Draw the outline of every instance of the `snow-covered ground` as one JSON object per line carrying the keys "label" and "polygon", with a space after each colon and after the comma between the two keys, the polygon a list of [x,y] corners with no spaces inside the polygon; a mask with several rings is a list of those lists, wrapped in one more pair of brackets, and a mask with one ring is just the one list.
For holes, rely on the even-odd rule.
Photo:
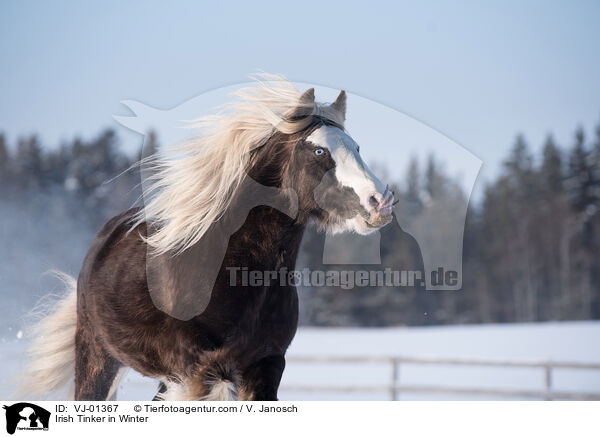
{"label": "snow-covered ground", "polygon": [[[324,329],[308,328],[300,329],[288,353],[290,358],[296,355],[343,355],[363,356],[398,355],[410,357],[429,357],[544,360],[548,359],[592,363],[600,363],[600,322],[563,322],[530,324],[427,327],[340,329]],[[284,400],[303,399],[375,399],[379,400],[390,399],[387,390],[379,393],[337,393],[333,392],[303,393],[285,390],[285,385],[385,385],[390,383],[391,371],[389,364],[300,364],[290,360],[283,377],[280,398]],[[540,390],[545,386],[543,370],[537,369],[402,364],[399,374],[401,384],[462,387]],[[600,393],[600,371],[555,369],[553,375],[553,390]],[[0,388],[0,399],[9,395],[11,385],[7,380],[17,372],[22,361],[20,356],[24,345],[22,340],[5,338],[1,344],[3,384]],[[123,400],[150,399],[156,393],[157,382],[130,370],[121,383],[118,399]],[[400,399],[493,399],[489,396],[478,397],[458,395],[420,394],[400,393]]]}

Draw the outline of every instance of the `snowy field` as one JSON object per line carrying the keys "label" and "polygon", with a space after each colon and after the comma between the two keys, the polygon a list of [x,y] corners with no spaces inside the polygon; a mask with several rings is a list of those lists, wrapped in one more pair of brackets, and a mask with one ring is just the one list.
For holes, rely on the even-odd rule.
{"label": "snowy field", "polygon": [[[600,322],[563,322],[551,323],[500,325],[471,325],[467,326],[337,329],[304,328],[299,331],[288,353],[289,359],[296,355],[327,356],[365,356],[397,355],[412,357],[546,360],[600,363]],[[384,364],[314,364],[294,363],[291,358],[283,377],[280,395],[281,400],[386,400],[391,398],[388,391],[343,393],[329,392],[293,392],[285,389],[285,385],[388,385],[391,380],[391,366]],[[544,386],[544,372],[540,369],[402,364],[399,370],[400,383],[408,385],[424,385],[448,387],[542,390]],[[553,390],[600,393],[600,371],[555,369],[553,373]],[[22,361],[21,354],[25,343],[15,337],[4,338],[0,344],[4,379],[0,388],[0,398],[6,398],[11,390],[9,378],[17,372]],[[122,382],[117,397],[121,400],[150,400],[156,392],[157,382],[129,370]],[[470,399],[512,399],[504,397],[400,393],[399,399],[457,400]]]}

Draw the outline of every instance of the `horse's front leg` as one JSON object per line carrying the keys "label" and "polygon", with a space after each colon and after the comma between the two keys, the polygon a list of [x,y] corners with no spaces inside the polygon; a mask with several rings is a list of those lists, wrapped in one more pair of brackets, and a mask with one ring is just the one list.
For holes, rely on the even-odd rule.
{"label": "horse's front leg", "polygon": [[278,355],[264,358],[250,366],[243,372],[242,381],[242,385],[239,395],[239,400],[277,401],[277,393],[280,382],[285,366],[285,357]]}

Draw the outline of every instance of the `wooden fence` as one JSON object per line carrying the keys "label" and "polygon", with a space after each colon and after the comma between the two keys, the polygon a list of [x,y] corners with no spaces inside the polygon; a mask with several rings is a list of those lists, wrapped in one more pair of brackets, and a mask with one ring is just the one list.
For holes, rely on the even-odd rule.
{"label": "wooden fence", "polygon": [[[391,400],[397,400],[401,393],[420,393],[447,394],[518,398],[553,400],[600,400],[600,393],[595,393],[568,391],[557,391],[553,389],[553,373],[554,369],[587,370],[597,371],[600,379],[600,364],[562,361],[508,360],[445,358],[425,358],[394,356],[375,356],[371,357],[355,356],[296,356],[287,356],[286,361],[291,365],[296,363],[313,364],[390,364],[390,383],[383,385],[328,385],[294,384],[282,386],[280,390],[302,392],[344,392],[348,393],[369,392],[388,392]],[[403,364],[420,365],[437,365],[471,367],[536,368],[543,372],[544,378],[544,388],[539,390],[453,387],[449,386],[415,385],[402,384],[400,380],[400,369]]]}

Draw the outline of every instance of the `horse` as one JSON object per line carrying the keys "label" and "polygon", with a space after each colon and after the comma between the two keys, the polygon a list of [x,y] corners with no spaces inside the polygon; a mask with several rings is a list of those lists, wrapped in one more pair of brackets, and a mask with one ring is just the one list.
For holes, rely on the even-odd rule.
{"label": "horse", "polygon": [[[254,287],[231,279],[233,269],[255,271],[293,271],[305,228],[313,225],[325,232],[355,232],[366,236],[392,221],[393,193],[377,178],[362,159],[357,142],[345,131],[346,93],[342,90],[333,103],[315,103],[314,87],[301,93],[283,77],[276,80],[259,80],[259,85],[237,90],[238,99],[219,114],[195,121],[209,130],[170,153],[156,155],[149,161],[152,174],[144,188],[144,203],[109,220],[96,235],[85,258],[77,280],[63,275],[68,291],[36,328],[37,336],[29,351],[31,362],[21,376],[22,392],[30,396],[56,391],[74,380],[74,400],[113,400],[124,369],[130,368],[160,381],[156,400],[277,400],[279,384],[284,370],[286,351],[296,333],[298,322],[298,295],[295,285],[277,280]],[[228,233],[210,232],[248,197],[247,180],[267,193],[275,192],[279,201],[248,203],[241,220],[226,228]],[[218,266],[208,284],[201,260]],[[214,242],[224,253],[207,253],[206,239]],[[208,289],[208,294],[196,289]]]}

